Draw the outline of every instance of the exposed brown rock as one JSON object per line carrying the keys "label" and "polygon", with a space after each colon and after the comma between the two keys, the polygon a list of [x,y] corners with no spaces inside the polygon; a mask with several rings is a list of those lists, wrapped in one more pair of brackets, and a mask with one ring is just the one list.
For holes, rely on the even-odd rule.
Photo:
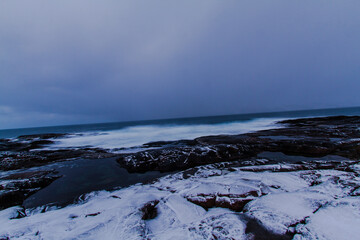
{"label": "exposed brown rock", "polygon": [[254,199],[254,197],[258,197],[261,195],[256,191],[250,191],[250,192],[242,194],[199,194],[195,196],[187,196],[186,199],[191,202],[202,207],[207,210],[210,208],[218,207],[225,208],[238,212],[241,212],[246,204]]}

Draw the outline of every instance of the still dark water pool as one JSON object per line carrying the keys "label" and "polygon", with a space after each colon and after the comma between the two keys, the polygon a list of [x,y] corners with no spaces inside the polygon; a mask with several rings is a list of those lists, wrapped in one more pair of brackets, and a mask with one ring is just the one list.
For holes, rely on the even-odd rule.
{"label": "still dark water pool", "polygon": [[47,168],[55,169],[62,177],[56,180],[50,185],[27,198],[23,203],[24,207],[29,208],[35,207],[48,204],[53,204],[63,206],[70,204],[77,200],[82,194],[100,190],[112,190],[132,185],[138,183],[146,183],[159,177],[167,175],[169,173],[161,173],[156,171],[152,171],[144,173],[128,173],[126,169],[120,167],[114,158],[109,158],[105,159],[83,159],[58,163],[48,166]]}

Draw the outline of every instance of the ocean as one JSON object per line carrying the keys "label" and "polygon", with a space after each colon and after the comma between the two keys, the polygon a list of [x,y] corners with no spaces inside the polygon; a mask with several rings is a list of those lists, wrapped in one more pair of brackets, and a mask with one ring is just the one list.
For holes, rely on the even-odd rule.
{"label": "ocean", "polygon": [[250,114],[245,114],[217,116],[157,120],[91,124],[75,125],[29,128],[0,130],[0,138],[13,138],[21,135],[51,133],[67,133],[72,134],[64,138],[56,139],[56,143],[49,147],[53,149],[61,148],[92,147],[98,147],[108,149],[115,151],[125,148],[133,148],[149,142],[158,141],[168,141],[184,139],[193,139],[197,137],[209,135],[232,134],[238,134],[277,127],[276,122],[284,119],[321,116],[344,115],[360,115],[360,107],[355,107],[351,108],[344,108],[279,112],[273,112]]}

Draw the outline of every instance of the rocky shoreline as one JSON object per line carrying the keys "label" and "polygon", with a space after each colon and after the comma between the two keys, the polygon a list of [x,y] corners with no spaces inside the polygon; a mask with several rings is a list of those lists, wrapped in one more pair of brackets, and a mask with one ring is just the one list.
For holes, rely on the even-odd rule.
{"label": "rocky shoreline", "polygon": [[262,152],[279,152],[288,155],[315,157],[323,157],[329,155],[336,155],[351,159],[360,159],[360,117],[335,116],[337,117],[330,117],[288,120],[277,123],[283,128],[260,131],[253,133],[234,135],[226,135],[202,137],[187,141],[161,142],[157,142],[146,144],[147,147],[157,147],[157,149],[147,150],[131,154],[120,156],[118,160],[119,164],[131,172],[142,172],[150,170],[168,171],[181,170],[201,165],[222,162],[245,160],[256,156]]}
{"label": "rocky shoreline", "polygon": [[23,201],[28,197],[43,188],[47,186],[57,179],[61,177],[56,172],[52,171],[32,171],[30,172],[15,173],[4,177],[0,178],[1,182],[0,189],[0,210],[13,206],[22,205]]}
{"label": "rocky shoreline", "polygon": [[[279,128],[238,135],[205,136],[191,140],[183,140],[168,142],[153,142],[142,145],[143,151],[127,154],[117,154],[105,149],[93,148],[50,150],[42,150],[43,146],[51,145],[57,138],[66,137],[66,134],[47,134],[20,136],[14,139],[0,139],[0,170],[4,172],[12,170],[26,170],[31,167],[45,165],[53,162],[71,160],[79,158],[87,158],[94,159],[110,157],[117,157],[119,165],[131,172],[141,172],[154,171],[169,172],[190,169],[202,165],[219,163],[219,166],[227,168],[265,164],[255,160],[264,152],[285,154],[289,156],[301,156],[308,157],[308,159],[300,158],[294,160],[298,165],[299,170],[307,169],[305,161],[310,161],[331,155],[339,156],[343,159],[355,160],[360,159],[360,117],[354,116],[337,116],[333,117],[309,118],[282,121],[278,123]],[[0,178],[0,209],[20,204],[27,197],[59,178],[55,173],[44,172],[22,173],[21,184],[18,177],[8,176]],[[320,168],[337,169],[334,164],[322,164]],[[268,158],[267,164],[279,163],[279,160]]]}
{"label": "rocky shoreline", "polygon": [[[68,238],[97,238],[106,236],[111,228],[118,238],[151,239],[167,239],[172,236],[185,236],[192,239],[352,239],[360,234],[356,227],[360,222],[358,211],[360,207],[360,117],[338,116],[330,117],[287,120],[278,123],[279,128],[238,135],[207,136],[194,139],[168,142],[154,142],[142,145],[142,150],[134,153],[120,154],[104,149],[90,148],[51,150],[41,149],[63,135],[53,134],[21,136],[15,139],[0,139],[0,223],[7,228],[0,232],[0,239],[31,238],[60,239],[65,232]],[[35,170],[31,167],[42,166],[55,162],[84,158],[100,159],[111,156],[116,158],[119,165],[131,172],[144,172],[154,170],[165,172],[178,171],[146,184],[138,184],[112,192],[91,193],[83,196],[76,204],[63,208],[52,208],[26,209],[21,206],[25,199],[50,184],[61,176],[54,170]]]}

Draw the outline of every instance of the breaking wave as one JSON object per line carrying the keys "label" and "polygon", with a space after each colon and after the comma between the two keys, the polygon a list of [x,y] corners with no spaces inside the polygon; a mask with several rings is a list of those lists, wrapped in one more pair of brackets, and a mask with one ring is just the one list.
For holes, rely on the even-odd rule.
{"label": "breaking wave", "polygon": [[128,127],[122,129],[107,131],[99,131],[73,134],[68,137],[56,140],[55,144],[51,145],[51,149],[63,148],[86,147],[97,147],[107,149],[113,149],[136,147],[149,142],[160,141],[170,141],[188,139],[192,139],[203,136],[227,134],[239,134],[278,127],[274,124],[281,119],[269,118],[261,118],[249,121],[233,122],[214,124],[182,125],[143,125]]}

